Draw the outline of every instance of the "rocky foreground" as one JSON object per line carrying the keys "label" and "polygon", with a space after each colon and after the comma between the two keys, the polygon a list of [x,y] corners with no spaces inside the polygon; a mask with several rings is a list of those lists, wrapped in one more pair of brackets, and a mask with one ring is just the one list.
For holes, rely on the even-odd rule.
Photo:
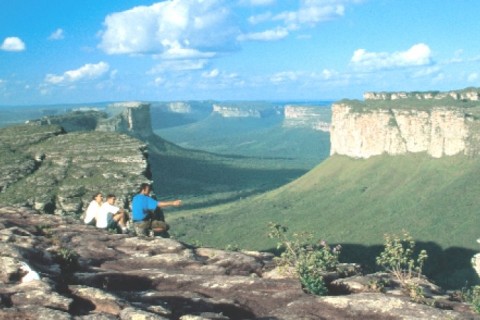
{"label": "rocky foreground", "polygon": [[157,238],[142,238],[134,236],[109,233],[81,224],[77,219],[52,215],[42,215],[31,209],[0,206],[0,319],[176,319],[187,320],[218,319],[393,319],[480,319],[466,304],[454,301],[432,284],[423,284],[428,303],[414,303],[393,286],[382,291],[372,285],[375,275],[360,276],[338,279],[334,274],[329,281],[329,289],[337,294],[323,297],[308,294],[303,291],[298,280],[281,276],[276,270],[272,254],[257,252],[236,252],[192,247],[171,239]]}

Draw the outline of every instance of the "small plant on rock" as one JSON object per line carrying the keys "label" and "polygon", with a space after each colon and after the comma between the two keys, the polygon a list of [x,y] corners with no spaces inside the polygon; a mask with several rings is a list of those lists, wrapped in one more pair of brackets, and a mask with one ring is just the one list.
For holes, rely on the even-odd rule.
{"label": "small plant on rock", "polygon": [[73,272],[77,269],[79,265],[79,261],[78,260],[79,256],[74,250],[64,247],[60,247],[56,253],[57,262],[58,262],[63,272],[71,273]]}
{"label": "small plant on rock", "polygon": [[376,259],[377,265],[381,266],[395,278],[413,301],[419,301],[423,299],[423,291],[413,280],[421,277],[423,266],[428,256],[426,250],[421,250],[418,254],[417,258],[414,257],[415,242],[411,236],[405,231],[402,236],[385,234],[385,248]]}
{"label": "small plant on rock", "polygon": [[323,277],[324,273],[328,271],[336,271],[339,261],[338,259],[342,248],[339,246],[332,248],[324,241],[320,241],[316,244],[312,244],[313,234],[307,232],[297,233],[293,233],[291,237],[287,236],[288,228],[279,224],[270,223],[268,236],[278,240],[277,245],[277,249],[283,249],[282,253],[276,260],[278,265],[284,268],[288,271],[292,271],[297,274],[303,287],[309,292],[318,295],[324,295],[328,293]]}
{"label": "small plant on rock", "polygon": [[474,286],[468,289],[462,289],[461,296],[462,300],[468,303],[471,307],[476,313],[480,313],[480,286]]}

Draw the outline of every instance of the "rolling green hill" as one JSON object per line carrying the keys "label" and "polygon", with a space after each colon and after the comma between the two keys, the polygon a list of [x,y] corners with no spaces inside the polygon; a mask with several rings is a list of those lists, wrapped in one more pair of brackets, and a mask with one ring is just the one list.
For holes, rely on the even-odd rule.
{"label": "rolling green hill", "polygon": [[235,246],[246,248],[267,250],[274,247],[274,243],[267,239],[267,224],[271,221],[286,225],[293,231],[312,231],[319,238],[333,244],[343,244],[343,260],[360,262],[368,268],[374,268],[374,258],[381,249],[384,233],[399,233],[405,229],[416,239],[418,249],[427,249],[430,256],[426,268],[426,273],[440,284],[448,287],[464,285],[466,280],[473,282],[478,280],[470,265],[470,259],[479,247],[475,241],[480,235],[480,185],[477,180],[480,170],[480,160],[459,156],[434,159],[424,154],[412,154],[403,156],[382,156],[359,160],[338,156],[331,157],[297,180],[268,193],[219,206],[195,210],[186,210],[166,215],[174,235],[181,240],[218,247]]}

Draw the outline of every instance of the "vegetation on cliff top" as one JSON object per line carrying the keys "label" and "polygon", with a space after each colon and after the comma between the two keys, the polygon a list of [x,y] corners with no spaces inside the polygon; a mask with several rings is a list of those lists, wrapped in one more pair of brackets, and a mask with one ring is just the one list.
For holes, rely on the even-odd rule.
{"label": "vegetation on cliff top", "polygon": [[435,108],[457,109],[475,117],[480,117],[480,101],[457,100],[449,96],[442,99],[419,99],[411,97],[393,100],[364,100],[366,101],[344,99],[335,103],[338,104],[345,104],[352,108],[353,111],[358,112],[370,112],[376,110],[392,110],[390,109],[429,111]]}

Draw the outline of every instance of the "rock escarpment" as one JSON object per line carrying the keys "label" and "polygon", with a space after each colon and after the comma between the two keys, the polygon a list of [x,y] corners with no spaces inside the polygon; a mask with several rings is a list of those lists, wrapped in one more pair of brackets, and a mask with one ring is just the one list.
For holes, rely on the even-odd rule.
{"label": "rock escarpment", "polygon": [[126,102],[122,103],[115,103],[109,106],[108,111],[114,115],[114,116],[99,122],[95,130],[100,131],[105,131],[125,133],[126,134],[141,138],[146,138],[153,134],[151,123],[150,104],[138,102]]}
{"label": "rock escarpment", "polygon": [[[368,158],[372,156],[384,154],[395,155],[410,153],[425,152],[435,158],[460,154],[474,156],[479,154],[480,129],[479,113],[480,105],[473,100],[456,100],[451,97],[452,93],[445,96],[439,94],[431,98],[425,98],[428,94],[421,95],[417,93],[413,95],[399,95],[403,98],[394,98],[395,94],[382,95],[365,94],[370,100],[364,102],[352,101],[343,101],[336,103],[332,106],[331,149],[331,155],[336,154],[345,155],[356,158]],[[470,94],[461,97],[476,97]]]}
{"label": "rock escarpment", "polygon": [[320,131],[329,132],[330,128],[330,116],[331,118],[330,110],[327,108],[308,106],[300,106],[288,105],[284,107],[284,118],[283,127],[293,127],[308,128]]}
{"label": "rock escarpment", "polygon": [[216,104],[213,105],[212,113],[217,114],[225,118],[261,118],[261,114],[260,111],[255,108],[241,108],[230,106],[224,106]]}
{"label": "rock escarpment", "polygon": [[480,101],[480,89],[476,88],[467,88],[462,90],[457,90],[446,92],[435,91],[423,92],[368,92],[364,93],[364,100],[392,100],[405,99],[412,98],[420,100],[441,100],[447,98],[451,98],[455,100]]}
{"label": "rock escarpment", "polygon": [[82,224],[72,218],[49,215],[41,215],[30,209],[0,206],[0,319],[154,319],[183,320],[274,319],[278,320],[355,319],[480,319],[464,304],[450,300],[432,285],[428,286],[433,305],[441,306],[447,310],[412,302],[397,290],[382,293],[368,288],[373,278],[358,276],[331,281],[330,288],[342,288],[343,295],[317,297],[303,292],[298,280],[287,277],[274,277],[273,254],[258,252],[236,252],[188,246],[172,239],[135,237],[127,235],[113,234]]}
{"label": "rock escarpment", "polygon": [[59,126],[21,125],[0,129],[0,147],[3,151],[0,162],[1,174],[0,181],[0,203],[31,207],[45,213],[53,213],[61,215],[78,215],[84,211],[95,192],[116,193],[120,205],[126,205],[140,183],[148,181],[147,147],[145,143],[128,135],[111,132],[82,131],[67,133]]}

